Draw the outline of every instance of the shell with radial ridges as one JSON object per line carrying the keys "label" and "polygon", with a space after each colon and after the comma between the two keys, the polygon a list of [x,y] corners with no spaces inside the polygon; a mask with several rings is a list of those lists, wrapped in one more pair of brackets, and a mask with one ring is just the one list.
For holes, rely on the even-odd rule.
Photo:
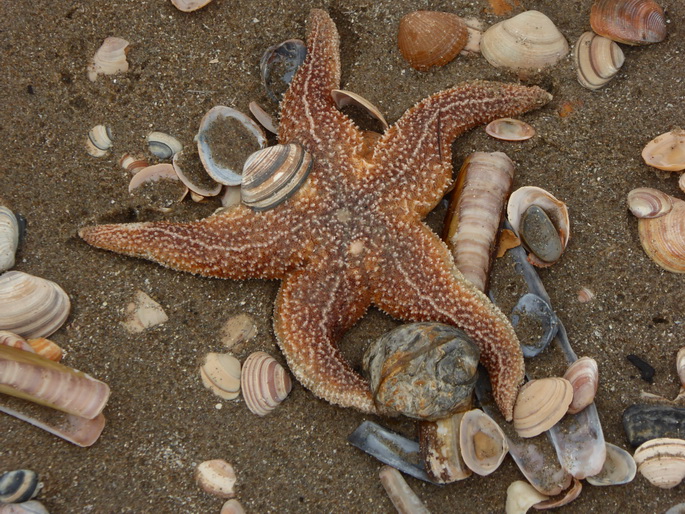
{"label": "shell with radial ridges", "polygon": [[659,42],[665,39],[667,31],[664,12],[660,5],[653,0],[596,0],[591,9],[590,23],[593,30],[598,34],[617,42],[632,45],[641,45]]}
{"label": "shell with radial ridges", "polygon": [[268,354],[260,351],[250,355],[243,364],[241,375],[241,387],[246,405],[251,412],[260,416],[264,416],[273,410],[285,399],[292,389],[292,382],[286,370],[272,357]]}
{"label": "shell with radial ridges", "polygon": [[453,60],[466,45],[469,37],[466,24],[460,17],[453,13],[433,11],[415,11],[404,16],[400,21],[398,35],[398,44],[400,52],[406,61],[415,69],[421,71],[428,71],[431,67],[444,65]]}

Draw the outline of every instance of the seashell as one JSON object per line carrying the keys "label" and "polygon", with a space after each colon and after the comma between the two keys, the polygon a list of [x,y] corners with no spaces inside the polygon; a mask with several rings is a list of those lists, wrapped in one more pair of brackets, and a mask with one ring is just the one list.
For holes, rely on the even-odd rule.
{"label": "seashell", "polygon": [[259,126],[251,119],[237,110],[224,106],[215,106],[206,113],[201,121],[198,133],[195,137],[200,159],[208,175],[217,182],[224,185],[240,185],[242,178],[238,171],[250,154],[265,147],[267,143],[265,134]]}
{"label": "seashell", "polygon": [[450,200],[443,236],[454,257],[456,266],[463,275],[481,291],[485,291],[494,250],[497,245],[497,235],[504,205],[513,181],[514,165],[510,158],[502,152],[485,153],[475,151],[463,164]]}
{"label": "seashell", "polygon": [[234,487],[236,480],[236,474],[231,464],[221,459],[216,459],[203,462],[197,466],[196,473],[196,478],[201,488],[208,493],[223,498],[231,498],[235,496]]}
{"label": "seashell", "polygon": [[685,173],[683,173],[682,175],[681,173],[679,180],[678,185],[681,191],[683,191],[685,194]]}
{"label": "seashell", "polygon": [[296,193],[304,183],[312,167],[313,161],[312,156],[298,142],[284,145],[275,145],[258,151],[249,156],[244,165],[241,188],[242,203],[257,211],[262,211],[272,209],[288,199]]}
{"label": "seashell", "polygon": [[213,0],[171,0],[171,3],[179,10],[183,12],[192,12],[201,8],[210,3]]}
{"label": "seashell", "polygon": [[642,157],[647,165],[663,170],[670,171],[681,171],[685,170],[685,131],[680,129],[674,129],[655,138],[646,145],[642,152]]}
{"label": "seashell", "polygon": [[108,385],[79,371],[67,367],[35,354],[6,346],[0,344],[0,392],[31,401],[65,412],[89,419],[96,417],[102,410],[107,402],[110,392]]}
{"label": "seashell", "polygon": [[154,182],[164,179],[178,181],[180,180],[172,165],[168,163],[162,163],[145,167],[140,170],[134,175],[129,183],[128,189],[130,193],[147,183]]}
{"label": "seashell", "polygon": [[659,190],[645,187],[646,188],[637,188],[630,191],[627,197],[628,206],[632,214],[639,218],[657,218],[669,213],[671,211],[673,204],[671,200],[671,196]]}
{"label": "seashell", "polygon": [[675,273],[685,273],[685,202],[676,198],[671,197],[672,205],[671,211],[665,215],[657,218],[644,218],[638,220],[638,230],[642,246],[649,257],[662,268]]}
{"label": "seashell", "polygon": [[32,338],[27,341],[33,351],[49,360],[57,362],[61,361],[63,354],[62,348],[54,342],[48,339],[42,337],[40,338]]}
{"label": "seashell", "polygon": [[96,52],[93,58],[89,63],[87,67],[87,75],[90,81],[96,81],[98,74],[111,75],[119,73],[124,73],[128,71],[129,65],[126,59],[126,55],[129,47],[129,42],[121,38],[115,37],[107,37],[101,46]]}
{"label": "seashell", "polygon": [[146,137],[148,144],[148,148],[151,153],[160,159],[171,159],[174,155],[182,150],[183,146],[178,139],[168,134],[158,131],[154,131],[149,133]]}
{"label": "seashell", "polygon": [[563,495],[558,498],[550,498],[532,506],[537,510],[542,510],[558,508],[569,503],[577,498],[582,491],[582,483],[574,477],[572,485]]}
{"label": "seashell", "polygon": [[219,197],[223,208],[227,208],[239,205],[241,202],[241,186],[224,186],[223,192]]}
{"label": "seashell", "polygon": [[577,292],[577,300],[581,303],[587,303],[591,301],[595,298],[595,293],[590,289],[586,287],[581,287]]}
{"label": "seashell", "polygon": [[668,489],[678,486],[685,477],[685,440],[672,438],[660,438],[647,441],[637,448],[633,456],[637,466],[637,470],[653,485],[664,489]]}
{"label": "seashell", "polygon": [[265,352],[254,352],[244,361],[241,377],[241,386],[245,403],[250,411],[260,416],[264,416],[277,407],[288,395],[292,387],[292,382],[287,372],[278,362]]}
{"label": "seashell", "polygon": [[0,507],[0,513],[3,514],[50,514],[49,513],[42,503],[36,500],[30,500],[30,501],[5,505]]}
{"label": "seashell", "polygon": [[398,44],[400,52],[406,61],[414,68],[420,71],[428,71],[431,67],[445,65],[454,59],[465,46],[468,40],[468,30],[463,19],[452,13],[432,11],[416,11],[404,16],[400,21],[398,35]]}
{"label": "seashell", "polygon": [[203,384],[207,388],[211,390],[218,396],[227,400],[235,399],[239,395],[240,385],[240,361],[231,355],[227,354],[212,353],[208,353],[205,358],[204,364],[200,367],[200,372]]}
{"label": "seashell", "polygon": [[48,336],[60,328],[67,318],[70,311],[70,301],[68,295],[56,283],[18,271],[9,271],[0,276],[0,330],[8,330],[26,338],[44,337]]}
{"label": "seashell", "polygon": [[526,293],[519,300],[512,310],[510,317],[512,325],[520,335],[520,344],[524,357],[534,357],[541,353],[549,344],[558,332],[559,320],[547,301],[533,293]]}
{"label": "seashell", "polygon": [[243,313],[232,317],[224,324],[221,330],[222,342],[227,349],[233,348],[251,339],[257,335],[257,328],[253,319],[249,314]]}
{"label": "seashell", "polygon": [[129,186],[129,192],[142,201],[163,212],[167,212],[171,210],[174,205],[182,201],[187,195],[189,191],[185,184],[181,181],[172,164],[168,163],[161,163],[140,169],[131,179]]}
{"label": "seashell", "polygon": [[659,404],[655,405],[649,404],[633,404],[623,412],[623,425],[627,438],[632,446],[638,446],[649,440],[661,438],[682,438],[685,425],[685,407]]}
{"label": "seashell", "polygon": [[390,415],[402,414],[417,419],[437,420],[453,413],[466,402],[470,403],[480,354],[479,349],[463,331],[445,324],[425,322],[401,325],[387,333],[370,345],[364,356],[363,365],[368,375],[375,404],[380,412]]}
{"label": "seashell", "polygon": [[97,125],[89,131],[86,143],[86,149],[89,154],[94,157],[101,157],[107,154],[113,143],[111,138],[112,136],[110,128],[103,125]]}
{"label": "seashell", "polygon": [[506,514],[524,514],[534,505],[548,499],[548,497],[540,493],[528,483],[523,481],[514,481],[509,486],[507,490],[506,509]]}
{"label": "seashell", "polygon": [[191,198],[195,201],[201,201],[208,197],[212,197],[217,195],[221,192],[222,184],[215,182],[206,171],[197,153],[180,151],[173,156],[172,163],[174,171],[183,184],[191,191]]}
{"label": "seashell", "polygon": [[[543,189],[532,186],[527,186],[518,189],[511,194],[507,208],[507,217],[515,232],[521,239],[530,252],[528,258],[531,263],[540,267],[547,267],[556,261],[567,246],[570,234],[570,222],[567,208],[565,203],[558,200],[551,194]],[[551,232],[551,226],[558,232],[555,238]],[[530,207],[537,207],[531,211]]]}
{"label": "seashell", "polygon": [[666,511],[665,510],[664,514],[685,514],[685,503],[679,503],[670,508]]}
{"label": "seashell", "polygon": [[133,175],[137,174],[140,171],[150,166],[149,162],[144,158],[134,156],[129,153],[124,153],[119,160],[119,165],[124,169],[128,171]]}
{"label": "seashell", "polygon": [[530,10],[496,24],[491,27],[483,34],[480,46],[481,52],[487,61],[493,66],[506,68],[514,70],[536,71],[555,64],[569,53],[569,47],[567,41],[551,20],[541,12]]}
{"label": "seashell", "polygon": [[[439,419],[433,422],[429,421],[421,421],[418,426],[419,432],[419,450],[427,475],[436,483],[450,483],[467,478],[473,473],[465,464],[460,450],[459,439],[461,421],[466,412],[458,412],[447,417]],[[470,408],[472,401],[463,407]]]}
{"label": "seashell", "polygon": [[398,513],[429,514],[429,511],[423,503],[410,487],[400,472],[395,468],[386,465],[382,467],[379,473],[379,477],[385,490]]}
{"label": "seashell", "polygon": [[596,0],[591,9],[590,22],[592,29],[598,34],[617,42],[632,45],[641,45],[663,41],[666,36],[666,23],[663,10],[654,0]]}
{"label": "seashell", "polygon": [[549,429],[557,423],[566,413],[573,397],[573,387],[566,379],[555,377],[550,377],[531,381],[525,384],[520,390],[514,409],[514,426],[518,434],[522,437],[533,437]]}
{"label": "seashell", "polygon": [[4,472],[0,477],[0,503],[19,503],[28,501],[37,496],[43,485],[39,480],[38,475],[33,471],[25,469]]}
{"label": "seashell", "polygon": [[599,474],[593,476],[587,477],[587,481],[591,484],[597,486],[621,485],[631,482],[634,478],[636,474],[636,464],[632,456],[626,451],[610,443],[606,443],[606,458],[602,470]]}
{"label": "seashell", "polygon": [[461,453],[465,463],[472,471],[482,476],[487,476],[497,469],[508,452],[508,442],[502,430],[492,418],[479,409],[474,409],[465,413],[462,419],[459,434]]}
{"label": "seashell", "polygon": [[678,376],[682,387],[685,387],[685,346],[678,351],[676,359],[676,367]]}
{"label": "seashell", "polygon": [[354,106],[359,107],[367,111],[370,116],[382,123],[384,131],[388,128],[388,124],[381,111],[377,107],[360,95],[349,91],[338,89],[333,89],[331,92],[331,96],[339,109],[341,109],[346,106]]}
{"label": "seashell", "polygon": [[15,262],[15,256],[19,243],[19,221],[12,211],[7,207],[0,205],[0,273],[1,273],[13,267]]}
{"label": "seashell", "polygon": [[620,47],[615,42],[589,31],[581,35],[574,49],[574,60],[578,81],[583,87],[593,90],[598,89],[605,85],[618,73],[624,62],[624,55]]}
{"label": "seashell", "polygon": [[251,113],[258,122],[268,131],[274,134],[278,134],[278,128],[271,115],[268,114],[265,109],[260,106],[257,102],[253,101],[249,103],[248,107]]}
{"label": "seashell", "polygon": [[0,345],[4,345],[33,353],[36,353],[33,348],[26,339],[12,332],[2,330],[0,333]]}
{"label": "seashell", "polygon": [[533,137],[536,133],[534,128],[528,124],[520,120],[509,118],[500,118],[489,123],[485,128],[487,134],[497,139],[509,141],[520,141],[527,140]]}
{"label": "seashell", "polygon": [[142,291],[139,290],[135,292],[133,300],[127,305],[126,309],[127,317],[126,321],[122,322],[122,326],[130,333],[139,333],[145,330],[166,322],[168,318],[161,305],[156,302],[148,295]]}
{"label": "seashell", "polygon": [[260,61],[260,69],[262,77],[262,82],[268,97],[275,102],[280,102],[283,95],[288,88],[299,66],[304,62],[307,52],[306,45],[302,40],[296,39],[289,39],[279,44],[269,47],[263,55]]}
{"label": "seashell", "polygon": [[578,413],[593,402],[598,388],[598,368],[595,360],[588,357],[582,357],[569,366],[563,377],[570,382],[573,388],[573,398],[568,410],[569,413],[574,414]]}
{"label": "seashell", "polygon": [[245,514],[245,510],[237,499],[230,499],[225,502],[222,507],[220,514]]}

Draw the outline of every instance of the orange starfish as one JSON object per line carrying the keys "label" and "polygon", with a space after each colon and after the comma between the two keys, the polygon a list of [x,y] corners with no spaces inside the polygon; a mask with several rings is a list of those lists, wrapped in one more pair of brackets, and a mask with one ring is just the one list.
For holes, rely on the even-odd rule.
{"label": "orange starfish", "polygon": [[334,23],[325,11],[312,10],[309,23],[308,53],[281,105],[280,143],[299,142],[314,156],[314,165],[304,187],[286,202],[269,211],[255,212],[242,204],[192,223],[153,222],[89,227],[79,231],[82,238],[93,246],[155,261],[168,267],[205,276],[238,279],[254,277],[283,280],[275,305],[274,326],[278,342],[295,377],[314,394],[334,404],[374,413],[375,409],[368,384],[344,359],[336,344],[373,304],[398,319],[449,323],[461,327],[480,345],[482,362],[489,371],[497,403],[507,419],[511,419],[514,401],[525,370],[516,335],[505,316],[457,272],[449,250],[421,220],[440,200],[451,184],[451,143],[466,130],[496,118],[515,115],[544,105],[552,97],[540,88],[484,82],[469,83],[433,95],[413,107],[388,129],[370,153],[364,151],[363,133],[335,106],[329,91],[340,87],[339,37]]}

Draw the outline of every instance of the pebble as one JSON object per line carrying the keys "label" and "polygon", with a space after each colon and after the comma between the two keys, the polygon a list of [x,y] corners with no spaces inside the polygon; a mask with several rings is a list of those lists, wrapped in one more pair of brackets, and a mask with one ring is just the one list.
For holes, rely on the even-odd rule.
{"label": "pebble", "polygon": [[685,437],[685,407],[666,405],[636,404],[627,408],[623,414],[623,424],[626,435],[631,445],[638,446],[649,440],[660,438],[677,438],[681,439]]}
{"label": "pebble", "polygon": [[543,261],[548,262],[554,262],[559,259],[563,251],[563,247],[556,228],[544,210],[535,205],[531,205],[524,213],[521,219],[521,223],[520,234],[523,241],[530,251]]}

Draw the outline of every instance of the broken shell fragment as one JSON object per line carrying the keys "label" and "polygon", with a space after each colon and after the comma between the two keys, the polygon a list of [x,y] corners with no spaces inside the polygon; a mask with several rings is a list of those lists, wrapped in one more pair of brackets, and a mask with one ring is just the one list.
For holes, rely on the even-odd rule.
{"label": "broken shell fragment", "polygon": [[[173,156],[172,163],[174,171],[183,184],[194,194],[190,196],[196,201],[201,201],[208,197],[212,197],[217,195],[221,192],[222,184],[215,182],[213,178],[207,173],[199,157],[195,152],[189,151],[180,151]],[[195,195],[202,197],[197,200]]]}
{"label": "broken shell fragment", "polygon": [[656,137],[645,146],[642,152],[642,157],[647,165],[663,170],[670,171],[681,171],[685,170],[685,130],[676,129]]}
{"label": "broken shell fragment", "polygon": [[373,104],[360,95],[349,91],[338,89],[333,89],[331,92],[331,96],[339,109],[349,105],[360,107],[368,112],[371,117],[381,122],[384,130],[388,128],[388,124],[380,110]]}
{"label": "broken shell fragment", "polygon": [[200,371],[203,384],[217,395],[224,399],[229,400],[234,399],[239,395],[240,385],[240,372],[241,366],[239,361],[231,355],[227,354],[212,353],[207,354],[203,365],[201,366]]}
{"label": "broken shell fragment", "polygon": [[386,465],[382,467],[379,473],[379,477],[385,490],[398,513],[429,514],[428,510],[408,484],[400,472],[395,468]]}
{"label": "broken shell fragment", "polygon": [[523,386],[520,391],[514,409],[514,426],[518,434],[522,437],[533,437],[549,429],[557,423],[566,413],[573,397],[573,388],[570,382],[562,378],[552,377],[535,380],[532,380]]}
{"label": "broken shell fragment", "polygon": [[507,490],[506,509],[506,514],[524,514],[534,505],[548,499],[548,497],[540,493],[532,486],[526,482],[522,481],[515,481],[510,484]]}
{"label": "broken shell fragment", "polygon": [[668,489],[678,486],[685,477],[685,439],[660,438],[647,441],[637,448],[633,456],[639,472],[652,484],[663,489]]}
{"label": "broken shell fragment", "polygon": [[676,273],[685,273],[685,201],[671,197],[672,207],[671,211],[664,215],[657,218],[643,218],[638,220],[638,230],[641,244],[646,253],[656,264],[669,271]]}
{"label": "broken shell fragment", "polygon": [[398,46],[403,57],[412,67],[420,71],[428,71],[431,67],[445,65],[454,59],[465,46],[469,37],[465,22],[458,16],[449,12],[426,11],[416,11],[404,16],[400,21],[398,35]]}
{"label": "broken shell fragment", "polygon": [[171,3],[179,10],[183,12],[192,12],[201,8],[210,3],[213,0],[171,0]]}
{"label": "broken shell fragment", "polygon": [[96,81],[98,74],[111,75],[119,73],[124,73],[128,71],[129,65],[126,59],[126,55],[129,47],[129,42],[124,39],[116,37],[107,37],[90,62],[87,67],[87,74],[90,81]]}
{"label": "broken shell fragment", "polygon": [[86,149],[89,154],[94,157],[104,157],[112,146],[112,136],[110,128],[103,125],[97,125],[88,132],[88,136],[86,142]]}
{"label": "broken shell fragment", "polygon": [[36,353],[32,346],[31,346],[27,340],[15,333],[8,331],[2,330],[0,333],[0,345],[4,345],[33,353]]}
{"label": "broken shell fragment", "polygon": [[257,328],[253,318],[248,314],[242,313],[232,317],[222,326],[221,333],[221,338],[222,342],[227,349],[233,348],[238,345],[255,337],[257,333]]}
{"label": "broken shell fragment", "polygon": [[248,107],[251,113],[258,122],[268,131],[274,134],[278,134],[278,128],[271,115],[267,113],[265,109],[255,101],[249,103]]}
{"label": "broken shell fragment", "polygon": [[265,52],[260,61],[260,69],[262,77],[262,82],[268,97],[275,102],[280,102],[283,95],[288,88],[299,66],[304,62],[307,51],[305,43],[301,40],[297,39],[289,39],[279,44],[269,47]]}
{"label": "broken shell fragment", "polygon": [[610,443],[606,443],[606,458],[604,464],[600,473],[593,476],[586,477],[587,481],[594,486],[600,486],[621,485],[631,482],[634,478],[637,470],[635,461],[630,453]]}
{"label": "broken shell fragment", "polygon": [[128,171],[133,175],[137,174],[140,171],[150,166],[149,162],[144,158],[134,156],[129,153],[124,153],[119,160],[119,165],[124,169]]}
{"label": "broken shell fragment", "polygon": [[620,47],[615,42],[589,31],[581,35],[574,49],[574,59],[578,81],[583,86],[592,90],[598,89],[605,85],[618,73],[624,62],[624,55]]}
{"label": "broken shell fragment", "polygon": [[154,131],[149,133],[146,137],[148,144],[148,148],[151,153],[160,159],[171,159],[174,155],[182,150],[183,146],[178,139],[166,133],[157,131]]}
{"label": "broken shell fragment", "polygon": [[573,398],[568,410],[569,413],[576,414],[593,402],[598,388],[598,369],[596,361],[589,357],[582,357],[569,366],[563,377],[570,382],[573,388]]}
{"label": "broken shell fragment", "polygon": [[292,382],[286,370],[272,357],[264,352],[254,352],[244,362],[240,380],[245,402],[249,410],[258,416],[264,416],[273,410],[285,399],[292,389]]}
{"label": "broken shell fragment", "polygon": [[[461,421],[466,412],[458,412],[447,417],[439,419],[433,422],[424,420],[418,424],[419,440],[419,450],[427,475],[436,483],[450,483],[467,478],[473,473],[465,464],[460,451],[459,436]],[[469,404],[463,408],[469,408]]]}
{"label": "broken shell fragment", "polygon": [[592,29],[598,34],[617,42],[632,45],[640,45],[659,42],[664,40],[666,36],[666,23],[663,9],[653,0],[596,0],[591,9],[590,22]]}
{"label": "broken shell fragment", "polygon": [[234,489],[234,485],[236,481],[236,475],[232,465],[222,459],[215,459],[203,462],[197,466],[196,474],[196,478],[201,488],[208,493],[223,498],[231,498],[235,496]]}
{"label": "broken shell fragment", "polygon": [[528,124],[520,120],[509,118],[500,118],[489,123],[485,128],[487,134],[497,139],[509,141],[522,141],[532,138],[535,134],[535,129]]}
{"label": "broken shell fragment", "polygon": [[166,322],[168,318],[161,305],[153,300],[151,297],[142,291],[138,290],[135,294],[133,300],[127,305],[126,309],[127,317],[126,321],[122,322],[122,326],[130,333],[139,333],[147,329]]}
{"label": "broken shell fragment", "polygon": [[557,498],[550,498],[532,506],[537,510],[554,509],[570,503],[578,497],[582,491],[582,482],[575,477],[570,488]]}
{"label": "broken shell fragment", "polygon": [[27,341],[34,352],[50,360],[57,362],[61,361],[64,352],[61,347],[54,342],[41,336],[40,338],[32,338]]}
{"label": "broken shell fragment", "polygon": [[0,205],[0,274],[14,266],[16,253],[19,243],[19,223],[17,218],[9,208]]}
{"label": "broken shell fragment", "polygon": [[43,485],[39,480],[38,476],[34,471],[26,469],[4,472],[0,477],[0,504],[5,504],[20,503],[28,501],[37,496]]}
{"label": "broken shell fragment", "polygon": [[495,421],[478,408],[465,413],[462,419],[459,432],[461,453],[465,463],[472,471],[482,476],[489,475],[497,469],[508,452],[508,443],[504,434]]}
{"label": "broken shell fragment", "polygon": [[673,204],[671,200],[671,196],[659,190],[651,188],[637,188],[630,191],[627,196],[628,206],[632,214],[638,218],[657,218],[669,213],[671,211]]}

